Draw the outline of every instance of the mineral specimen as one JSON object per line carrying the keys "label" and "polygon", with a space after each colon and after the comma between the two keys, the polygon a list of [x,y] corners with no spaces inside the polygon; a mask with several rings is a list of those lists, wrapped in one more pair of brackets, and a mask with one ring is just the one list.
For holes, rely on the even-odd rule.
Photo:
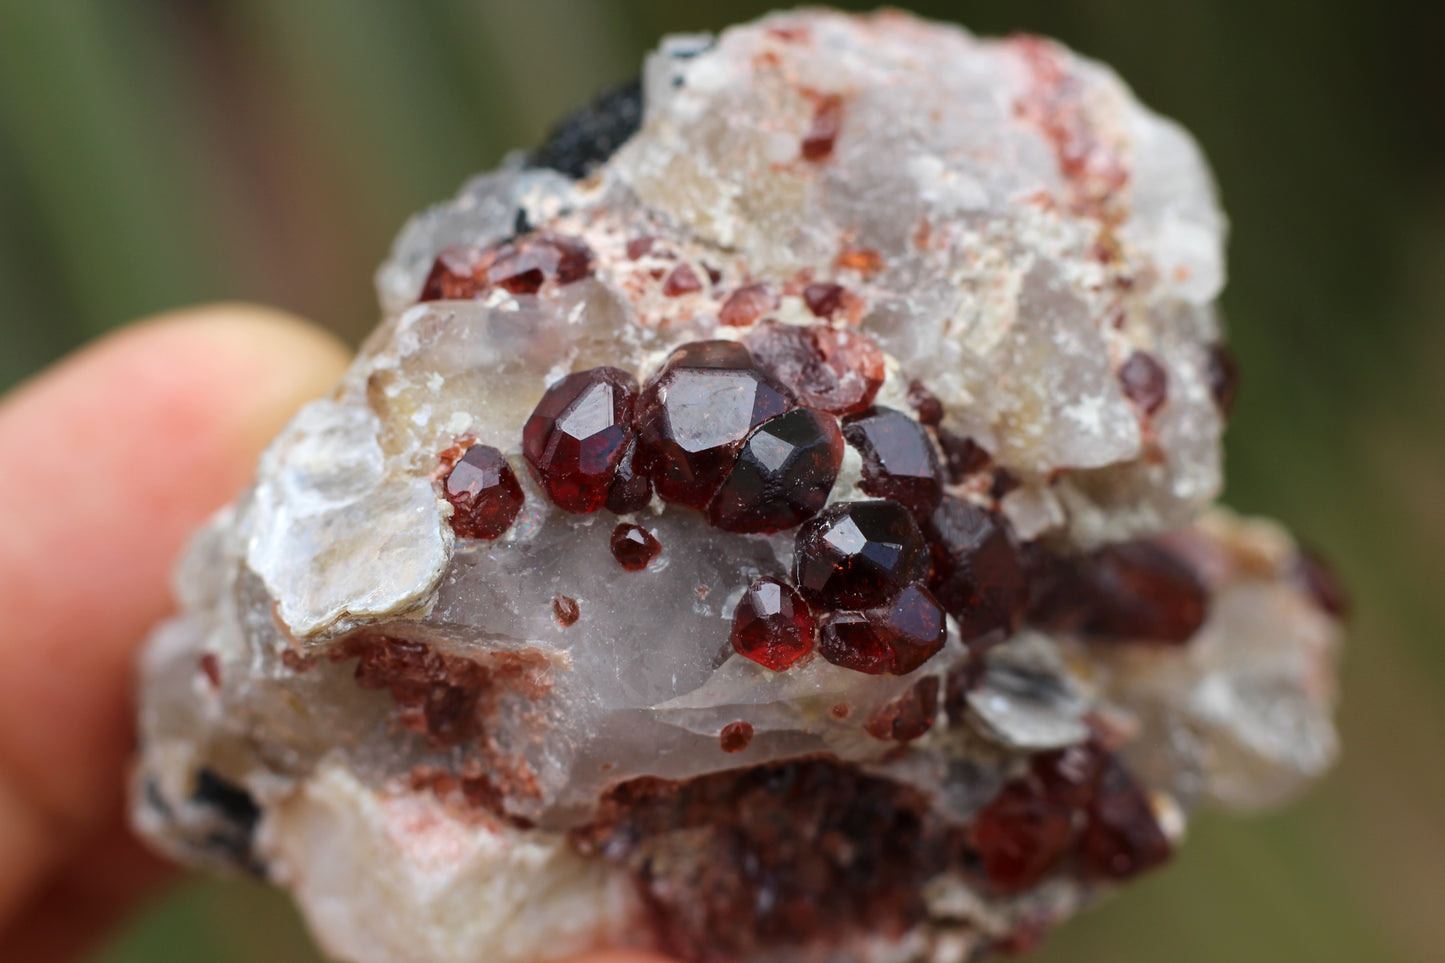
{"label": "mineral specimen", "polygon": [[1346,600],[1326,568],[1274,526],[1212,506],[1220,487],[1219,435],[1239,384],[1212,305],[1223,281],[1223,219],[1200,151],[1182,129],[1146,110],[1105,67],[1033,36],[987,41],[895,12],[853,17],[814,9],[661,44],[641,79],[567,121],[544,148],[466,184],[457,198],[412,220],[377,277],[384,319],[335,393],[306,407],[267,451],[250,491],[196,536],[177,573],[180,614],[157,629],[144,655],[133,821],[155,845],[185,862],[257,873],[291,890],[327,952],[355,963],[529,963],[600,945],[640,946],[701,963],[944,963],[1031,945],[1045,928],[1171,856],[1192,813],[1210,803],[1259,808],[1295,794],[1332,761],[1333,662]]}

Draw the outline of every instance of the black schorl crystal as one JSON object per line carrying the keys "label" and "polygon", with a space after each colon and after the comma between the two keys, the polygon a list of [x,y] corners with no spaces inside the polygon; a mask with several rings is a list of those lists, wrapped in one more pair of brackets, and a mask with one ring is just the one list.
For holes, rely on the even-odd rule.
{"label": "black schorl crystal", "polygon": [[595,167],[607,161],[641,126],[643,111],[642,89],[640,78],[606,91],[590,105],[569,115],[551,133],[546,143],[528,158],[529,166],[553,169],[577,179],[583,178]]}

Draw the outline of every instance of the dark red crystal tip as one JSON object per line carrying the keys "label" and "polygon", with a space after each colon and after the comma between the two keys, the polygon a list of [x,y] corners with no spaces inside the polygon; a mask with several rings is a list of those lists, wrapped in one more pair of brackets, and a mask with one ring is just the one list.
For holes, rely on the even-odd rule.
{"label": "dark red crystal tip", "polygon": [[450,523],[456,535],[463,538],[494,539],[506,532],[519,513],[524,501],[522,488],[504,455],[496,448],[484,445],[473,445],[464,453],[443,479],[443,494],[454,509]]}
{"label": "dark red crystal tip", "polygon": [[730,640],[735,652],[774,671],[784,671],[813,649],[816,622],[808,605],[792,587],[775,578],[760,577],[751,584],[736,607],[733,618]]}
{"label": "dark red crystal tip", "polygon": [[641,571],[661,552],[661,544],[650,532],[638,525],[623,522],[615,528],[610,539],[610,546],[613,556],[623,568],[629,571]]}

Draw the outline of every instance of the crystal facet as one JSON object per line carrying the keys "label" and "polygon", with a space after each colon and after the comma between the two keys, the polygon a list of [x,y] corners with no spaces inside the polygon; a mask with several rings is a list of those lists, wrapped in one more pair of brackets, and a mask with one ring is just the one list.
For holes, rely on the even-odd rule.
{"label": "crystal facet", "polygon": [[890,501],[863,501],[834,505],[807,522],[798,531],[794,559],[794,574],[799,591],[811,602],[822,607],[862,609],[887,604],[900,588],[927,576],[929,569],[928,549],[916,523],[904,507]]}
{"label": "crystal facet", "polygon": [[650,477],[658,495],[665,501],[705,509],[731,469],[748,434],[759,425],[793,407],[791,394],[756,367],[746,348],[732,341],[712,341],[687,344],[674,351],[659,373],[645,387],[637,404],[638,451],[634,457],[635,468]]}
{"label": "crystal facet", "polygon": [[734,650],[745,657],[775,671],[785,670],[812,650],[815,631],[814,618],[807,604],[792,587],[777,579],[762,576],[750,585],[735,609],[732,622],[731,643]]}
{"label": "crystal facet", "polygon": [[707,509],[711,524],[726,531],[771,533],[795,526],[821,510],[838,474],[843,452],[843,437],[833,417],[807,408],[797,408],[759,424],[744,442],[737,460]]}
{"label": "crystal facet", "polygon": [[523,505],[524,493],[504,455],[496,448],[484,445],[474,445],[468,448],[446,475],[443,483],[445,496],[453,509],[451,524],[456,534],[461,538],[494,539],[505,533],[512,525]]}
{"label": "crystal facet", "polygon": [[632,441],[631,418],[637,393],[636,379],[616,368],[600,367],[568,375],[549,388],[523,427],[523,453],[535,477],[556,505],[574,514],[597,511],[606,502],[618,468]]}

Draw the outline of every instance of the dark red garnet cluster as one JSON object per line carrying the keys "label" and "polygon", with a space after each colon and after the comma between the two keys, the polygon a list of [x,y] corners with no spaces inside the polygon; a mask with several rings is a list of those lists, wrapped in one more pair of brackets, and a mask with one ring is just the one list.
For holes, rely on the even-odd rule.
{"label": "dark red garnet cluster", "polygon": [[[1145,543],[1065,561],[1044,552],[1030,565],[1001,513],[946,493],[945,476],[956,481],[936,399],[920,384],[910,391],[920,412],[938,408],[924,423],[907,413],[872,404],[884,377],[882,353],[867,336],[821,324],[799,326],[763,321],[741,342],[719,340],[684,343],[643,386],[628,371],[604,366],[569,374],[548,388],[523,428],[522,454],[534,478],[552,502],[569,513],[638,513],[654,498],[696,510],[724,532],[769,534],[797,527],[792,581],[763,576],[749,586],[734,612],[731,640],[736,652],[779,672],[815,651],[832,663],[868,674],[909,674],[941,649],[946,641],[946,615],[953,615],[964,643],[977,648],[1007,638],[1027,612],[1040,624],[1092,634],[1176,641],[1190,636],[1203,618],[1205,593],[1188,570]],[[522,490],[499,450],[477,444],[465,450],[443,482],[458,536],[493,539],[508,529],[522,505]],[[662,548],[641,526],[626,522],[612,534],[612,552],[624,568],[641,572]],[[873,499],[827,505],[848,443],[862,456],[861,490]],[[537,238],[507,256],[539,264],[544,280],[566,264],[567,248],[555,239]]]}
{"label": "dark red garnet cluster", "polygon": [[1146,795],[1118,758],[1095,739],[1063,750],[1035,755],[1025,773],[1011,781],[971,823],[967,843],[986,882],[998,892],[1015,893],[1028,890],[1056,871],[1069,867],[1085,878],[1120,881],[1160,865],[1169,858],[1172,850]]}

